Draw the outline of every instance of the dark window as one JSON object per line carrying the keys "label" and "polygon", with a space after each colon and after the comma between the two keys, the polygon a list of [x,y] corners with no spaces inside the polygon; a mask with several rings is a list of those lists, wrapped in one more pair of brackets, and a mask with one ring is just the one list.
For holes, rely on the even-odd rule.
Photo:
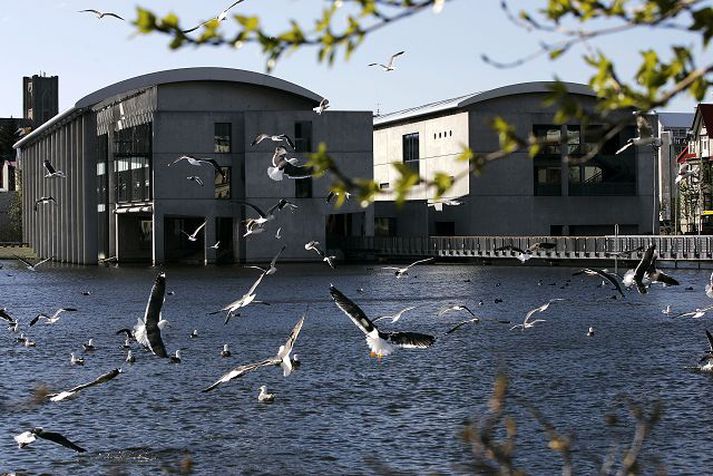
{"label": "dark window", "polygon": [[374,231],[376,236],[387,237],[391,237],[396,236],[396,224],[397,222],[395,217],[376,217],[374,225],[375,225]]}
{"label": "dark window", "polygon": [[564,225],[550,225],[550,236],[563,236],[564,229]]}
{"label": "dark window", "polygon": [[226,200],[231,198],[231,167],[220,167],[223,174],[222,174],[217,171],[215,173],[215,199],[226,199]]}
{"label": "dark window", "polygon": [[388,189],[389,187],[389,182],[384,182],[386,183],[381,183],[379,184],[379,188],[383,190],[384,189]]}
{"label": "dark window", "polygon": [[455,222],[451,221],[435,221],[435,235],[440,236],[455,236]]}
{"label": "dark window", "polygon": [[[615,154],[620,145],[625,142],[624,137],[629,137],[632,131],[628,130],[616,137],[602,144],[599,153],[585,163],[569,167],[568,175],[569,181],[569,194],[577,196],[616,195],[634,195],[636,191],[636,169],[635,148],[630,148],[619,154]],[[607,129],[601,126],[589,126],[583,129],[580,151],[582,153],[591,152],[604,138]]]}
{"label": "dark window", "polygon": [[561,126],[557,125],[539,125],[535,124],[532,133],[540,145],[539,153],[533,158],[534,190],[534,195],[539,196],[557,196],[561,195]]}
{"label": "dark window", "polygon": [[558,125],[533,125],[533,134],[540,144],[540,149],[539,156],[556,156],[559,158],[560,154],[561,134],[561,127]]}
{"label": "dark window", "polygon": [[312,152],[312,121],[300,121],[295,123],[295,146],[296,152]]}
{"label": "dark window", "polygon": [[403,162],[410,165],[418,174],[419,170],[419,133],[411,133],[402,136],[402,152]]}
{"label": "dark window", "polygon": [[535,181],[534,195],[539,196],[556,196],[561,195],[561,169],[559,165],[537,164],[536,160],[534,169]]}
{"label": "dark window", "polygon": [[295,180],[295,198],[313,198],[313,181],[312,176],[308,178]]}
{"label": "dark window", "polygon": [[114,157],[115,191],[117,202],[134,202],[147,201],[151,199],[151,124],[146,124],[124,129],[114,133]]}
{"label": "dark window", "polygon": [[214,152],[219,153],[231,153],[231,123],[214,123]]}

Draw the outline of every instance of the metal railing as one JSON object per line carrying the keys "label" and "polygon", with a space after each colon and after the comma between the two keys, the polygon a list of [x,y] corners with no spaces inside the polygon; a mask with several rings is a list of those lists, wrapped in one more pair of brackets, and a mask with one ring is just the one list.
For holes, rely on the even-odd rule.
{"label": "metal railing", "polygon": [[461,236],[443,237],[439,236],[423,237],[348,237],[334,244],[347,255],[364,254],[410,257],[464,257],[487,258],[514,258],[518,253],[511,250],[495,250],[502,247],[510,245],[524,250],[538,242],[554,243],[555,247],[550,250],[540,250],[532,253],[533,257],[552,259],[613,259],[613,253],[619,253],[655,243],[661,260],[713,260],[713,236],[629,235],[617,236],[578,236],[574,237],[532,236]]}

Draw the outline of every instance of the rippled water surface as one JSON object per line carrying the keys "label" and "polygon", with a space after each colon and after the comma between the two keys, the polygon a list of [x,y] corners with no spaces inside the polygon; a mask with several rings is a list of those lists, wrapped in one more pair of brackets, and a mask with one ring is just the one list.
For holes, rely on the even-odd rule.
{"label": "rippled water surface", "polygon": [[[176,469],[190,459],[195,474],[364,474],[387,468],[401,472],[461,473],[472,458],[460,435],[468,419],[485,414],[498,368],[506,369],[511,383],[509,410],[518,422],[516,463],[534,474],[555,474],[561,466],[557,455],[547,449],[547,437],[525,408],[529,402],[560,430],[575,435],[575,469],[586,474],[597,472],[600,458],[631,441],[633,426],[618,398],[624,394],[643,404],[661,400],[666,412],[645,445],[643,460],[651,472],[659,462],[672,474],[694,474],[713,465],[710,437],[712,376],[688,371],[708,347],[704,331],[710,318],[673,320],[660,312],[669,303],[676,312],[711,304],[703,290],[708,271],[672,270],[682,286],[654,289],[644,297],[630,292],[625,300],[614,300],[612,291],[598,287],[599,279],[571,276],[573,269],[561,267],[479,267],[468,265],[418,265],[409,278],[399,280],[377,267],[343,266],[333,271],[322,265],[283,265],[258,288],[258,296],[272,306],[253,306],[225,326],[221,315],[206,315],[242,295],[255,279],[255,271],[235,267],[167,268],[167,295],[163,315],[171,324],[164,334],[168,350],[183,349],[183,362],[177,366],[135,348],[136,364],[126,364],[118,329],[132,326],[143,313],[156,269],[50,266],[33,273],[8,260],[0,274],[0,304],[26,325],[38,312],[52,312],[59,307],[77,307],[79,312],[65,315],[56,325],[37,324],[27,332],[38,346],[30,349],[15,344],[15,335],[0,327],[0,471],[63,474],[149,474]],[[370,358],[362,333],[334,305],[327,290],[331,282],[372,316],[393,312],[411,304],[420,306],[392,326],[384,323],[381,328],[432,333],[439,338],[429,350],[401,350],[380,361]],[[233,366],[273,356],[304,311],[308,316],[296,345],[303,367],[286,379],[278,368],[265,368],[206,393],[199,392]],[[74,400],[38,405],[30,404],[34,389],[43,384],[56,392],[88,381],[117,366],[125,372],[107,384],[85,390]],[[20,451],[11,436],[36,426],[62,433],[89,451],[80,455],[42,439]],[[450,313],[438,318],[438,308],[451,303],[468,304],[484,321],[444,337],[443,333],[466,315]],[[522,333],[501,321],[521,322],[526,311],[556,297],[566,298],[538,316],[546,321]],[[98,350],[87,355],[83,368],[69,365],[69,352],[82,353],[81,343],[92,337]],[[274,405],[260,404],[256,397],[261,384],[277,395]],[[604,424],[604,416],[613,412],[622,418],[614,428]],[[224,342],[229,344],[234,355],[226,360],[219,355]],[[587,327],[595,326],[595,336],[587,337]],[[188,337],[197,328],[198,338]]]}

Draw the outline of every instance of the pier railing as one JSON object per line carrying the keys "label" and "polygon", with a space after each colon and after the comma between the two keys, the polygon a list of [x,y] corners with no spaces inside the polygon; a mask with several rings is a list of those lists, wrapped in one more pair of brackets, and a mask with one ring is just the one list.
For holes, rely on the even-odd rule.
{"label": "pier railing", "polygon": [[552,259],[612,259],[615,254],[656,243],[660,260],[713,260],[713,236],[630,235],[620,236],[579,236],[575,237],[531,236],[477,236],[385,237],[348,237],[335,244],[348,256],[358,254],[370,254],[378,256],[480,258],[514,258],[518,253],[511,250],[495,250],[508,245],[525,250],[532,245],[539,242],[555,243],[555,247],[550,250],[540,250],[532,253],[533,257]]}

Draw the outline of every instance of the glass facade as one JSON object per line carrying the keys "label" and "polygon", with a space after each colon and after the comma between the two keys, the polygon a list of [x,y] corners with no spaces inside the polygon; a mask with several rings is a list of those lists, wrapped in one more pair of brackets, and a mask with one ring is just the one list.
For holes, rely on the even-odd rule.
{"label": "glass facade", "polygon": [[221,167],[223,174],[222,174],[217,171],[215,173],[215,199],[227,200],[231,198],[231,167]]}
{"label": "glass facade", "polygon": [[121,203],[142,202],[151,200],[151,124],[145,124],[140,126],[119,130],[114,135],[114,165],[116,202]]}
{"label": "glass facade", "polygon": [[419,173],[419,132],[402,135],[402,159],[403,163],[408,164],[417,173]]}
{"label": "glass facade", "polygon": [[214,153],[230,153],[232,148],[231,140],[232,136],[231,131],[232,127],[232,123],[214,123]]}
{"label": "glass facade", "polygon": [[534,195],[539,196],[561,196],[561,126],[546,124],[545,125],[533,125],[533,134],[538,140],[541,145],[539,152],[533,159],[534,169]]}

